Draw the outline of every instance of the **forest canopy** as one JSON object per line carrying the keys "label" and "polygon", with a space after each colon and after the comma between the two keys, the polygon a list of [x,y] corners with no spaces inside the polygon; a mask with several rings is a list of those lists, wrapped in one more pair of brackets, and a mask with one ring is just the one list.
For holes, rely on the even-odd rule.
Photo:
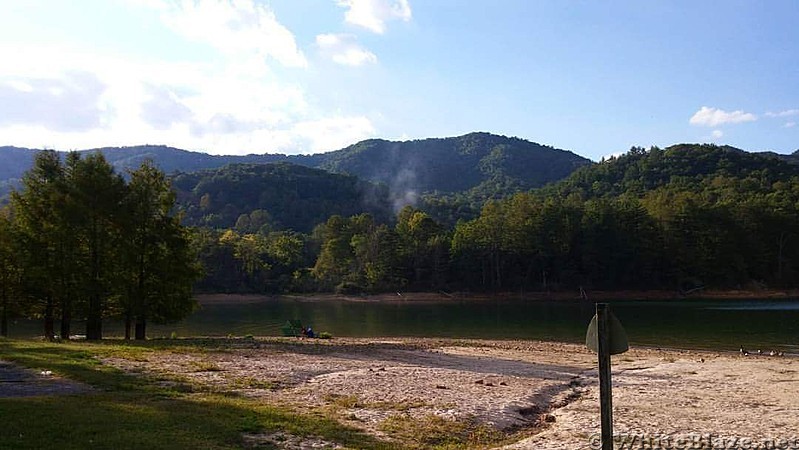
{"label": "forest canopy", "polygon": [[[149,162],[122,177],[98,154],[70,154],[63,160],[53,152],[41,152],[0,217],[0,296],[3,318],[16,315],[44,318],[46,335],[55,335],[55,321],[61,322],[61,336],[70,336],[72,320],[87,320],[87,338],[101,338],[103,319],[115,318],[126,322],[127,335],[144,338],[147,323],[179,320],[193,309],[192,291],[246,293],[335,292],[350,294],[398,291],[548,292],[553,291],[652,289],[685,292],[704,287],[726,289],[786,288],[799,286],[799,167],[770,154],[752,154],[728,147],[683,144],[664,149],[635,147],[624,155],[578,169],[561,181],[529,191],[513,184],[444,195],[429,192],[420,203],[395,209],[387,186],[291,164],[239,165],[175,176],[171,181]],[[194,226],[189,229],[181,225],[181,216]]]}

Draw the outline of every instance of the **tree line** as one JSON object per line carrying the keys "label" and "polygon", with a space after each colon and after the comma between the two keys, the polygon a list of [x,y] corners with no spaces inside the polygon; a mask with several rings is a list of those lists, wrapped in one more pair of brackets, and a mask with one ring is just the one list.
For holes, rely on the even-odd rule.
{"label": "tree line", "polygon": [[[147,323],[177,321],[193,311],[192,283],[201,275],[189,233],[174,213],[175,196],[165,175],[148,161],[129,173],[128,179],[117,173],[99,152],[84,156],[72,151],[63,159],[54,151],[37,152],[33,168],[25,174],[20,190],[12,193],[10,203],[0,214],[0,317],[2,335],[7,335],[9,315],[20,315],[39,318],[44,322],[44,337],[51,339],[58,335],[65,340],[71,337],[73,321],[85,321],[86,339],[102,339],[103,321],[112,318],[124,320],[126,338],[145,339]],[[61,328],[56,332],[57,320]]]}
{"label": "tree line", "polygon": [[515,291],[659,289],[687,292],[699,287],[720,288],[798,287],[799,280],[799,169],[779,161],[714,146],[663,149],[633,149],[627,155],[582,169],[556,185],[485,202],[480,208],[452,224],[429,202],[424,209],[407,206],[392,219],[367,214],[333,215],[308,232],[278,228],[269,210],[258,208],[239,214],[232,228],[183,228],[174,212],[175,195],[163,174],[147,163],[125,178],[114,172],[100,155],[68,155],[63,162],[54,152],[42,152],[0,219],[0,296],[3,332],[7,332],[7,317],[12,314],[43,318],[47,337],[55,334],[54,322],[60,319],[60,336],[69,336],[72,319],[86,320],[89,339],[101,338],[103,318],[124,319],[127,336],[144,337],[147,322],[179,320],[192,310],[191,287],[208,292],[266,293],[311,292],[368,293],[398,291]]}
{"label": "tree line", "polygon": [[[214,268],[213,285],[203,285],[203,289],[261,292],[308,291],[373,292],[401,289],[422,290],[541,291],[564,289],[662,289],[685,292],[698,287],[722,288],[795,287],[799,284],[799,175],[797,168],[776,159],[710,145],[650,149],[634,148],[626,155],[579,170],[558,184],[485,202],[481,209],[452,225],[435,203],[426,202],[425,210],[405,207],[392,222],[380,221],[369,215],[333,216],[308,234],[279,232],[261,235],[243,219],[235,230],[206,232],[200,251],[205,266]],[[294,244],[290,253],[276,251],[276,242],[287,239]],[[441,206],[445,211],[452,212],[451,204]]]}

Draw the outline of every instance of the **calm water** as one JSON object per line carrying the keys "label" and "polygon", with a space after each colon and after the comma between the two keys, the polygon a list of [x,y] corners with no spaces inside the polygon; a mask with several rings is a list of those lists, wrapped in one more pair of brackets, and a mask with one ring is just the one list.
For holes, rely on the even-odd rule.
{"label": "calm water", "polygon": [[[594,313],[594,303],[573,301],[532,301],[528,300],[415,302],[409,301],[387,303],[370,301],[352,302],[330,300],[304,301],[288,298],[265,298],[261,301],[242,304],[208,304],[179,324],[152,327],[149,331],[150,336],[169,336],[173,331],[179,336],[206,335],[218,336],[235,335],[280,335],[280,328],[287,319],[296,318],[320,331],[327,331],[336,336],[366,337],[373,336],[413,336],[504,339],[536,339],[583,342],[587,325]],[[717,301],[695,300],[672,301],[634,301],[612,302],[610,307],[624,326],[632,344],[652,346],[737,350],[741,344],[749,349],[778,349],[790,353],[799,353],[799,300],[723,300]],[[39,324],[20,322],[12,325],[11,336],[26,337],[41,333]],[[120,325],[106,325],[106,335],[122,334]]]}

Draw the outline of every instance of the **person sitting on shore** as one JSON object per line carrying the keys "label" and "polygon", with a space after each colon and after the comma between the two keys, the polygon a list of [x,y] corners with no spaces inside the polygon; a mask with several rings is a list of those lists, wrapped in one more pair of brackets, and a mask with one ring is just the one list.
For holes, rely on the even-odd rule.
{"label": "person sitting on shore", "polygon": [[303,329],[303,335],[310,338],[314,338],[315,336],[314,332],[310,326],[307,326],[309,327]]}

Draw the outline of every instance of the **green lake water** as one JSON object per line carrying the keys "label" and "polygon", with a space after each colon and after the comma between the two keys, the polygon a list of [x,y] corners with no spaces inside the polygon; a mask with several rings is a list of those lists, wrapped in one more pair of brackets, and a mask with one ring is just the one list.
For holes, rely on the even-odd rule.
{"label": "green lake water", "polygon": [[[362,337],[393,336],[505,339],[536,339],[583,343],[587,325],[594,313],[594,303],[580,301],[482,300],[450,300],[435,302],[398,301],[394,302],[321,300],[265,297],[259,301],[231,304],[207,304],[187,319],[177,324],[150,327],[148,334],[153,337],[170,336],[173,332],[180,336],[276,336],[287,319],[295,318],[313,326],[315,331],[327,331],[336,336]],[[787,300],[721,300],[625,301],[611,302],[611,309],[624,326],[633,345],[703,349],[736,350],[742,345],[748,349],[779,350],[794,354],[799,353],[799,299]],[[11,336],[28,337],[41,333],[39,324],[21,321],[11,325]],[[106,335],[120,335],[123,329],[117,324],[108,324],[105,330]],[[82,325],[75,324],[76,333],[82,332]]]}

